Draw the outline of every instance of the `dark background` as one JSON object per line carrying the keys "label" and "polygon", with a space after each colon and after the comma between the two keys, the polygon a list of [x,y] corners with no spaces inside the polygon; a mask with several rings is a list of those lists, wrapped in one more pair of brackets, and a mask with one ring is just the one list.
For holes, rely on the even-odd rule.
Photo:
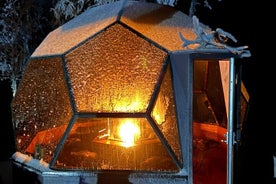
{"label": "dark background", "polygon": [[205,8],[197,9],[196,13],[202,23],[209,25],[212,29],[221,28],[226,31],[231,33],[238,41],[237,45],[242,46],[246,45],[248,46],[252,56],[248,58],[236,59],[242,62],[242,79],[250,95],[249,108],[246,121],[243,126],[241,144],[238,149],[238,153],[235,159],[235,183],[238,184],[275,184],[276,180],[273,176],[273,155],[276,156],[276,144],[275,119],[272,118],[275,101],[275,96],[273,93],[273,80],[275,72],[271,64],[274,62],[269,57],[271,53],[268,44],[273,40],[270,25],[270,16],[269,5],[258,1],[240,0],[225,0],[221,1],[209,1],[209,4],[214,3],[211,11]]}
{"label": "dark background", "polygon": [[[236,160],[236,169],[235,174],[236,179],[235,184],[253,183],[270,184],[276,183],[273,177],[273,155],[276,155],[276,142],[274,125],[275,121],[272,117],[274,105],[274,100],[272,76],[273,72],[272,63],[275,62],[268,59],[268,45],[271,40],[269,24],[265,23],[269,18],[263,10],[268,9],[267,4],[260,4],[260,2],[245,0],[225,0],[219,1],[213,0],[209,0],[213,10],[202,7],[197,7],[196,15],[202,23],[209,25],[212,29],[221,28],[235,36],[238,41],[237,46],[247,45],[252,55],[251,57],[239,59],[242,63],[242,79],[250,95],[249,108],[247,120],[244,124],[241,144]],[[6,163],[15,150],[13,130],[11,118],[10,105],[12,98],[12,92],[10,88],[10,81],[6,80],[0,80],[0,121],[1,125],[0,132],[0,143],[1,147],[0,156],[0,162]],[[8,167],[3,176],[3,170],[0,174],[0,184],[1,180],[11,181],[2,178],[12,176],[8,173],[9,169]],[[177,8],[187,13],[187,4],[180,2]],[[262,54],[260,51],[261,49],[265,51]],[[6,168],[6,164],[0,169]]]}
{"label": "dark background", "polygon": [[[242,79],[250,95],[249,108],[247,119],[243,126],[241,145],[238,149],[238,153],[235,159],[235,184],[245,184],[250,183],[255,184],[275,184],[276,180],[273,176],[273,155],[276,156],[276,144],[275,119],[273,119],[273,112],[275,101],[275,96],[273,92],[273,80],[275,72],[271,64],[273,61],[270,56],[271,53],[268,45],[273,40],[270,25],[271,12],[267,10],[269,5],[258,1],[240,0],[222,0],[224,1],[214,3],[213,9],[210,11],[205,8],[200,8],[197,12],[200,21],[214,29],[219,27],[235,36],[238,41],[238,46],[248,45],[252,55],[248,58],[236,59],[242,62]],[[210,3],[215,1],[209,1]]]}

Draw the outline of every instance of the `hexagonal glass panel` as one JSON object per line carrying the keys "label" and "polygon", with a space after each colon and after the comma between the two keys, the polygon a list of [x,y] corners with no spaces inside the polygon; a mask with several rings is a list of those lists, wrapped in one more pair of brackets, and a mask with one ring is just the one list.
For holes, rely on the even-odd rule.
{"label": "hexagonal glass panel", "polygon": [[67,169],[77,170],[81,169],[94,170],[128,170],[178,172],[182,162],[176,114],[172,88],[171,73],[170,68],[166,62],[166,71],[162,71],[159,75],[163,76],[155,86],[149,102],[147,112],[129,113],[128,112],[122,113],[112,112],[114,113],[81,113],[76,116],[76,120],[66,139],[58,156],[51,167],[54,169]]}
{"label": "hexagonal glass panel", "polygon": [[177,168],[167,151],[156,135],[146,118],[119,118],[108,117],[104,118],[81,118],[77,119],[69,134],[59,155],[55,163],[51,168],[58,169],[64,169],[101,170],[124,170],[157,171],[177,171]]}

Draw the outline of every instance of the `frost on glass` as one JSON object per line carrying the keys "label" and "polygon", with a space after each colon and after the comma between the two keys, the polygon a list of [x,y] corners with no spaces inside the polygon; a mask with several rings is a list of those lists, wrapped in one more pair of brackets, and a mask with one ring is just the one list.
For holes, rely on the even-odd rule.
{"label": "frost on glass", "polygon": [[46,161],[50,160],[55,149],[72,115],[72,112],[65,80],[63,72],[61,59],[57,58],[31,59],[29,62],[16,94],[12,103],[12,112],[16,138],[17,150],[23,153],[30,154],[38,159],[42,158]]}
{"label": "frost on glass", "polygon": [[175,109],[175,105],[171,76],[171,71],[170,64],[167,69],[166,73],[160,87],[160,91],[159,92],[152,112],[151,115],[153,119],[157,125],[164,136],[169,145],[178,159],[179,162],[182,163],[182,158],[181,154],[180,141],[177,120]]}
{"label": "frost on glass", "polygon": [[123,118],[105,117],[103,118],[80,118],[76,120],[52,168],[55,169],[108,170],[127,170],[150,171],[159,171],[174,172],[178,170],[168,153],[165,147],[161,143],[146,118]]}
{"label": "frost on glass", "polygon": [[66,55],[66,61],[76,103],[77,111],[82,112],[145,112],[148,106],[149,101],[154,89],[167,54],[155,46],[135,34],[126,28],[119,24],[115,24],[95,37]]}

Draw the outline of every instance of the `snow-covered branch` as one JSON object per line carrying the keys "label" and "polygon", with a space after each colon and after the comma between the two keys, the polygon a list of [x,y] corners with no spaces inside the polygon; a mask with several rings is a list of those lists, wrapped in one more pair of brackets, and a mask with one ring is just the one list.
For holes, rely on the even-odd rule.
{"label": "snow-covered branch", "polygon": [[179,35],[180,38],[183,42],[183,47],[187,47],[190,45],[194,44],[198,44],[199,45],[198,49],[213,48],[217,48],[226,49],[233,53],[238,55],[241,57],[250,57],[251,55],[250,51],[248,50],[248,46],[233,47],[228,45],[227,44],[228,39],[232,40],[233,42],[237,42],[236,38],[231,34],[225,31],[220,28],[218,28],[214,31],[212,31],[208,33],[201,27],[198,18],[195,16],[193,16],[193,25],[194,31],[196,35],[197,36],[195,40],[190,40],[186,39],[180,32]]}
{"label": "snow-covered branch", "polygon": [[[203,6],[211,10],[212,10],[212,7],[208,0],[204,0],[202,4],[202,2],[199,2],[199,0],[191,0],[191,2],[189,12],[189,16],[191,16],[191,17],[195,15],[196,10],[196,6],[202,5],[203,3]],[[223,0],[217,0],[219,2]]]}

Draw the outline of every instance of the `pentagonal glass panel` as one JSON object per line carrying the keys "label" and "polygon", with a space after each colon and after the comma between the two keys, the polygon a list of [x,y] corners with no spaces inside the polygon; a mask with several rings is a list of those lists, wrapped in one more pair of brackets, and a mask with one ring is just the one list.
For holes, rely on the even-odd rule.
{"label": "pentagonal glass panel", "polygon": [[50,166],[54,169],[71,169],[76,170],[80,169],[93,170],[130,170],[153,171],[177,171],[177,168],[167,151],[158,138],[146,118],[131,118],[133,117],[123,118],[106,117],[102,118],[80,118],[76,120],[53,166]]}
{"label": "pentagonal glass panel", "polygon": [[66,60],[75,99],[76,103],[77,111],[82,112],[145,112],[148,106],[150,98],[152,94],[167,54],[163,51],[135,34],[128,29],[119,24],[115,24],[89,41],[74,50],[66,56]]}
{"label": "pentagonal glass panel", "polygon": [[16,136],[17,150],[23,153],[30,154],[37,158],[42,158],[48,162],[51,158],[52,154],[56,147],[67,124],[72,116],[72,112],[67,87],[65,80],[62,66],[62,62],[60,58],[45,58],[43,59],[31,59],[29,62],[24,75],[22,79],[15,97],[14,98],[12,104],[12,112]]}
{"label": "pentagonal glass panel", "polygon": [[175,105],[171,76],[171,69],[170,65],[168,65],[166,73],[163,80],[162,81],[158,95],[152,111],[151,115],[153,119],[157,125],[171,148],[176,156],[176,157],[181,164],[182,160],[179,134],[177,121],[175,109]]}

